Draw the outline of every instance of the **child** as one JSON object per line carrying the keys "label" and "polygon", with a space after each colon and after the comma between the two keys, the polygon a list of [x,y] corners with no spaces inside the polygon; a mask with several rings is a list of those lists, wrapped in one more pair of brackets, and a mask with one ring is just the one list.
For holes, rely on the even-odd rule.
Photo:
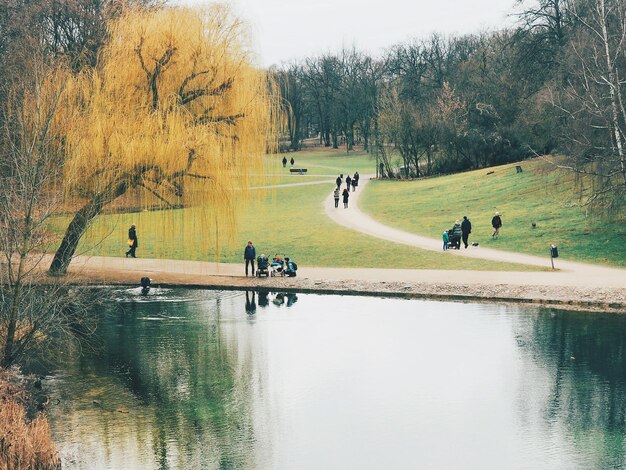
{"label": "child", "polygon": [[445,230],[444,229],[442,237],[443,241],[443,250],[446,251],[448,250],[449,237],[448,232],[449,231]]}

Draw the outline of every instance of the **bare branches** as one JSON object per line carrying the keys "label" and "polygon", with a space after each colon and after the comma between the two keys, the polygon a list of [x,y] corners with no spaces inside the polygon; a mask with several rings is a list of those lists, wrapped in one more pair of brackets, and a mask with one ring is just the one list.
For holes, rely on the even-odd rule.
{"label": "bare branches", "polygon": [[167,68],[177,48],[170,44],[168,45],[162,55],[158,58],[152,58],[155,64],[153,69],[151,71],[147,66],[144,59],[142,50],[145,38],[142,36],[139,43],[135,48],[134,51],[138,57],[142,69],[146,75],[147,82],[152,95],[152,109],[154,110],[158,109],[159,101],[158,81],[161,75]]}

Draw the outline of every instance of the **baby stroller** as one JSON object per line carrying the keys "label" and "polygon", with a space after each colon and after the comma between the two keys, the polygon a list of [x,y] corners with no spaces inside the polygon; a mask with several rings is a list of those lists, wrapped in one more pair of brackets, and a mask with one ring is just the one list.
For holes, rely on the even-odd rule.
{"label": "baby stroller", "polygon": [[260,277],[264,275],[267,277],[269,276],[269,263],[268,258],[266,255],[262,254],[257,258],[257,266],[256,277]]}
{"label": "baby stroller", "polygon": [[295,277],[296,276],[296,272],[298,268],[297,264],[288,258],[285,258],[286,264],[286,266],[283,272],[287,276],[291,277]]}
{"label": "baby stroller", "polygon": [[285,261],[277,254],[273,259],[270,265],[270,277],[281,276],[285,277]]}
{"label": "baby stroller", "polygon": [[455,249],[459,250],[460,249],[461,239],[461,235],[456,234],[455,235],[453,230],[451,228],[449,231],[448,229],[449,243],[449,248],[451,249]]}

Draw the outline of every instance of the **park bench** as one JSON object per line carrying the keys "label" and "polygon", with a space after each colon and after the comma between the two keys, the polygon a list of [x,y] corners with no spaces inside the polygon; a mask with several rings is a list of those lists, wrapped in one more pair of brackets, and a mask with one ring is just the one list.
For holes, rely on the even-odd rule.
{"label": "park bench", "polygon": [[290,171],[291,173],[295,173],[302,174],[307,172],[307,169],[305,168],[301,168],[297,169],[295,168],[291,168]]}

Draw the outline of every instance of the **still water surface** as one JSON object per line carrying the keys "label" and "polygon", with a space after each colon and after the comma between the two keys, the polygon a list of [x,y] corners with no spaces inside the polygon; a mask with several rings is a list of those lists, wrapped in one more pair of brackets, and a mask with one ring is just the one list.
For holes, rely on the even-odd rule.
{"label": "still water surface", "polygon": [[624,316],[556,311],[541,308],[394,299],[291,294],[281,298],[241,292],[153,289],[145,298],[135,289],[105,290],[104,295],[111,296],[99,332],[101,347],[69,362],[46,383],[52,394],[51,425],[66,469],[279,469],[552,468],[559,469],[622,468],[626,461],[626,320]]}

